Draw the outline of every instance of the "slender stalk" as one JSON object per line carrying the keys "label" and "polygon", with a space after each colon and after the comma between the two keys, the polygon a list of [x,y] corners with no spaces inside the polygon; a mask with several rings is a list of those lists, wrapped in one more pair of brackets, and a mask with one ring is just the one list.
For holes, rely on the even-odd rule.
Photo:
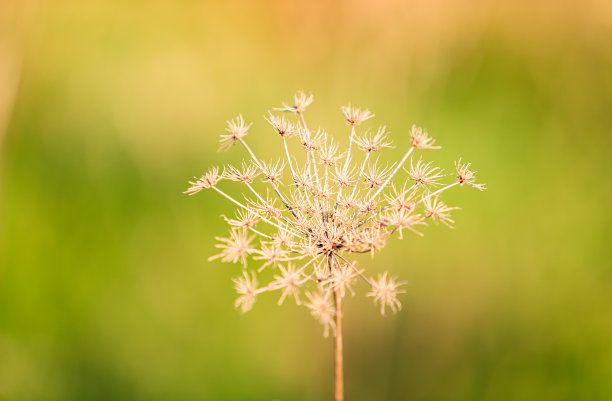
{"label": "slender stalk", "polygon": [[459,182],[455,182],[453,183],[452,183],[425,196],[415,203],[414,206],[415,206],[436,195],[459,184]]}
{"label": "slender stalk", "polygon": [[257,216],[263,221],[267,223],[272,225],[281,230],[285,230],[297,236],[304,237],[304,236],[288,228],[284,228],[278,225],[259,214],[255,212],[252,208],[247,207],[216,187],[212,187],[213,191],[214,190],[224,197],[240,207],[246,210],[251,212]]}
{"label": "slender stalk", "polygon": [[293,167],[290,155],[288,149],[286,138],[284,135],[283,138],[282,136],[285,152],[286,156],[292,175],[294,182],[295,184],[295,180],[296,176],[295,171]]}
{"label": "slender stalk", "polygon": [[[251,156],[256,165],[259,167],[260,171],[263,171],[263,166],[261,162],[255,155],[251,149],[246,143],[243,139],[239,139],[240,142],[245,148]],[[280,192],[276,184],[272,182],[270,182],[274,190],[282,202],[291,213],[296,217],[296,215],[292,208]]]}
{"label": "slender stalk", "polygon": [[[336,326],[334,347],[335,379],[335,394],[334,401],[344,401],[344,388],[343,365],[343,347],[342,324],[342,318],[341,297],[339,288],[334,288],[335,321]],[[328,264],[331,274],[332,268],[332,258],[331,254],[328,258]]]}
{"label": "slender stalk", "polygon": [[373,285],[371,281],[360,271],[355,267],[353,263],[349,262],[346,258],[342,257],[340,254],[336,254],[336,256],[340,258],[344,261],[355,270],[358,274],[366,283],[372,287],[373,287]]}
{"label": "slender stalk", "polygon": [[353,140],[355,133],[355,126],[353,125],[351,125],[351,131],[349,139],[349,143],[345,159],[344,167],[345,169],[348,167]]}
{"label": "slender stalk", "polygon": [[305,129],[308,130],[308,128],[304,117],[302,112],[298,112],[300,119]]}
{"label": "slender stalk", "polygon": [[335,401],[343,401],[344,399],[343,367],[343,347],[342,324],[341,295],[340,296],[338,287],[334,291],[334,292],[336,327],[335,346],[334,348],[335,352]]}
{"label": "slender stalk", "polygon": [[351,194],[351,198],[353,198],[355,194],[358,185],[360,181],[364,171],[366,165],[370,155],[370,152],[367,152],[361,166],[357,179],[355,182],[352,193]]}
{"label": "slender stalk", "polygon": [[404,155],[393,171],[387,178],[383,184],[374,195],[370,198],[370,202],[376,198],[383,190],[391,180],[393,177],[401,167],[412,152],[414,148],[412,146]]}

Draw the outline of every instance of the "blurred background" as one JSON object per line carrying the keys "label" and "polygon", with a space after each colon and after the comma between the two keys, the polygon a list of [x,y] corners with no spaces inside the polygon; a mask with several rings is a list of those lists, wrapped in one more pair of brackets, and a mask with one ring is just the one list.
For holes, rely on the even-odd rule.
{"label": "blurred background", "polygon": [[239,113],[254,124],[248,138],[256,152],[272,154],[280,144],[263,119],[268,109],[289,101],[299,88],[315,93],[315,101],[306,112],[309,121],[327,128],[344,144],[349,133],[338,108],[349,101],[377,113],[369,125],[387,124],[397,147],[387,152],[388,161],[400,157],[409,143],[408,131],[412,123],[426,127],[444,149],[423,154],[450,170],[457,156],[472,162],[489,191],[456,188],[444,200],[458,207],[455,230],[430,224],[423,238],[407,235],[403,241],[393,241],[374,259],[359,259],[372,276],[384,268],[410,283],[400,314],[382,317],[361,285],[356,296],[345,301],[346,400],[612,400],[612,288],[610,151],[612,128],[612,4],[608,0],[430,1],[151,1],[3,0],[0,4],[0,400],[326,400],[332,395],[332,344],[306,310],[289,302],[278,308],[276,295],[260,296],[253,310],[242,316],[233,307],[232,277],[239,275],[240,266],[206,261],[214,252],[214,237],[227,231],[220,214],[232,215],[234,207],[212,192],[183,196],[188,180],[214,164],[239,162],[244,155],[237,146],[226,153],[215,152],[226,121]]}

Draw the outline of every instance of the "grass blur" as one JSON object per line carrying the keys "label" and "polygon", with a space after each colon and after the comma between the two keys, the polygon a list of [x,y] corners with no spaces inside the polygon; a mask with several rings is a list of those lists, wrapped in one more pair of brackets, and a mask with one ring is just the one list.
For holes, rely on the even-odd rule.
{"label": "grass blur", "polygon": [[215,164],[242,160],[239,148],[216,154],[218,136],[228,119],[241,112],[254,125],[248,138],[259,154],[280,144],[263,119],[267,109],[289,100],[298,88],[316,94],[306,116],[346,142],[347,130],[338,108],[349,101],[375,111],[374,124],[387,124],[397,147],[386,154],[398,158],[409,143],[407,132],[412,123],[426,127],[444,149],[424,154],[450,169],[458,155],[471,162],[489,188],[485,193],[462,188],[444,197],[448,204],[461,206],[455,230],[430,224],[424,238],[407,235],[403,241],[394,241],[373,260],[360,260],[372,275],[382,265],[411,283],[399,314],[382,318],[361,286],[358,296],[345,301],[345,352],[347,400],[612,400],[612,271],[610,245],[610,153],[612,126],[612,8],[607,1],[463,1],[322,2],[242,1],[213,2],[6,0],[0,4],[0,400],[329,400],[332,386],[332,343],[306,311],[289,303],[278,309],[272,296],[261,296],[252,311],[242,316],[233,309],[232,279],[240,266],[206,262],[214,252],[214,237],[226,231],[221,216],[234,208],[212,192],[190,197],[181,194],[190,178]]}

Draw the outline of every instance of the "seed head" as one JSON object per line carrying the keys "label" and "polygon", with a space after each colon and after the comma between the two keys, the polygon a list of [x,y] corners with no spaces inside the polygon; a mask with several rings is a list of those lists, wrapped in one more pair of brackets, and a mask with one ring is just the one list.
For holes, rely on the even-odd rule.
{"label": "seed head", "polygon": [[246,269],[248,254],[252,251],[250,243],[254,237],[249,237],[245,231],[233,229],[231,230],[229,238],[216,237],[216,239],[222,243],[216,245],[217,248],[222,249],[221,253],[213,256],[208,259],[211,261],[220,258],[222,262],[236,263],[240,261]]}
{"label": "seed head", "polygon": [[251,183],[259,174],[259,169],[251,162],[246,162],[242,161],[242,171],[230,165],[226,165],[223,175],[223,177],[232,181],[236,181],[246,183]]}
{"label": "seed head", "polygon": [[271,282],[271,287],[278,288],[283,290],[280,298],[278,302],[278,306],[282,304],[287,295],[293,295],[297,305],[300,305],[300,301],[298,291],[298,287],[302,285],[306,280],[303,276],[302,269],[296,270],[295,266],[291,263],[290,263],[285,267],[278,265],[282,275],[274,275],[275,281]]}
{"label": "seed head", "polygon": [[380,274],[378,280],[371,279],[372,285],[372,291],[367,294],[367,296],[373,297],[375,301],[380,304],[381,315],[385,315],[386,309],[388,307],[395,313],[401,309],[401,304],[397,297],[398,294],[405,293],[405,290],[398,289],[398,287],[404,284],[403,282],[396,282],[396,278],[387,278],[387,272]]}
{"label": "seed head", "polygon": [[235,300],[234,306],[241,311],[242,314],[250,310],[255,302],[257,293],[257,287],[258,283],[254,271],[250,277],[246,270],[243,270],[243,274],[242,277],[238,277],[233,279],[235,289],[240,296]]}
{"label": "seed head", "polygon": [[282,116],[278,117],[269,112],[269,117],[265,119],[270,123],[281,137],[287,137],[293,135],[295,132],[295,128],[293,124],[287,120]]}
{"label": "seed head", "polygon": [[392,170],[392,167],[380,167],[377,160],[374,164],[369,167],[367,171],[364,175],[364,180],[368,188],[379,188],[385,181],[388,177]]}
{"label": "seed head", "polygon": [[350,103],[346,106],[342,106],[341,110],[345,117],[348,124],[354,126],[360,125],[363,122],[375,116],[368,109],[362,110],[358,108],[353,108]]}
{"label": "seed head", "polygon": [[435,141],[434,139],[429,137],[427,131],[423,130],[423,128],[413,125],[410,133],[412,146],[417,149],[439,149],[442,147],[433,145]]}
{"label": "seed head", "polygon": [[[230,227],[229,236],[217,238],[220,252],[209,259],[242,264],[245,269],[233,282],[239,296],[234,305],[242,312],[250,310],[258,293],[279,291],[278,303],[282,304],[287,297],[293,297],[299,306],[304,293],[307,299],[305,305],[314,317],[323,324],[325,336],[335,328],[335,310],[330,298],[332,293],[337,300],[355,292],[355,281],[361,279],[372,288],[366,295],[373,298],[383,315],[389,309],[395,313],[401,306],[397,296],[405,291],[399,288],[401,284],[384,272],[376,280],[367,278],[362,269],[349,259],[351,254],[370,253],[372,257],[396,234],[402,239],[404,230],[421,236],[428,219],[452,227],[454,223],[450,214],[457,207],[448,207],[439,198],[442,192],[454,186],[467,185],[484,190],[484,185],[475,183],[475,172],[470,170],[470,163],[455,162],[457,176],[454,182],[443,184],[447,175],[438,167],[412,155],[422,149],[440,149],[423,129],[413,126],[410,135],[410,146],[399,161],[393,164],[380,162],[382,150],[391,147],[388,130],[382,125],[375,133],[367,132],[357,136],[355,127],[374,116],[370,111],[346,106],[340,108],[351,128],[346,151],[341,152],[337,142],[322,129],[311,131],[307,127],[304,111],[313,102],[313,96],[298,91],[292,105],[283,104],[278,110],[293,112],[295,116],[279,116],[269,113],[266,119],[282,139],[284,154],[282,159],[271,162],[257,156],[244,139],[251,125],[245,123],[241,115],[228,122],[227,133],[221,136],[221,150],[226,150],[238,141],[249,157],[239,165],[226,165],[220,175],[218,166],[191,182],[185,193],[192,195],[208,187],[238,207],[233,218],[223,217]],[[245,184],[243,196],[227,193],[219,184],[222,179]],[[267,283],[259,288],[256,274],[268,277]],[[258,264],[253,271],[246,271],[247,261]],[[302,155],[293,154],[292,149],[303,150]],[[284,174],[285,162],[291,174]],[[353,151],[356,146],[364,152]],[[378,152],[375,161],[372,152]]]}
{"label": "seed head", "polygon": [[312,152],[317,150],[320,146],[324,139],[328,135],[320,130],[319,130],[314,134],[306,128],[300,127],[298,130],[301,144],[307,152]]}
{"label": "seed head", "polygon": [[314,293],[306,292],[306,296],[309,300],[305,305],[310,309],[312,316],[320,322],[324,327],[324,337],[328,337],[330,329],[335,333],[334,310],[328,295],[325,295],[321,292]]}
{"label": "seed head", "polygon": [[223,151],[227,150],[237,141],[239,141],[247,135],[248,131],[252,124],[246,124],[242,115],[238,115],[235,119],[226,121],[228,126],[226,129],[227,134],[221,134],[221,138],[219,141],[221,144],[219,151]]}
{"label": "seed head", "polygon": [[341,296],[344,297],[347,290],[354,296],[355,293],[352,287],[357,279],[359,271],[357,269],[353,264],[344,263],[337,266],[333,269],[330,276],[324,283],[330,283],[333,290],[338,290]]}
{"label": "seed head", "polygon": [[430,197],[425,199],[424,204],[424,208],[426,213],[426,217],[438,222],[439,221],[451,228],[453,228],[454,221],[450,215],[450,211],[461,209],[458,207],[449,207],[443,202],[436,197]]}
{"label": "seed head", "polygon": [[421,185],[425,186],[429,185],[434,187],[441,185],[438,180],[443,177],[445,177],[441,174],[442,170],[439,167],[433,166],[433,162],[426,163],[422,160],[419,160],[414,166],[411,162],[410,170],[406,170],[411,178],[415,183],[417,185]]}
{"label": "seed head", "polygon": [[241,209],[237,211],[236,219],[229,219],[223,215],[223,217],[229,225],[233,227],[247,229],[255,227],[255,226],[260,219],[260,217],[252,211],[244,209]]}
{"label": "seed head", "polygon": [[359,137],[355,138],[355,142],[363,151],[370,152],[374,152],[386,147],[391,148],[391,143],[388,139],[388,132],[386,132],[386,126],[381,126],[374,135],[367,132],[363,137]]}
{"label": "seed head", "polygon": [[338,162],[344,155],[338,152],[338,145],[334,142],[333,137],[328,144],[327,141],[327,136],[322,145],[319,149],[319,160],[321,164],[332,167],[336,166]]}
{"label": "seed head", "polygon": [[283,174],[284,165],[284,161],[279,160],[275,164],[271,163],[263,163],[261,170],[266,180],[273,184],[277,184],[281,183],[281,179]]}
{"label": "seed head", "polygon": [[215,187],[219,181],[223,178],[219,173],[219,167],[214,167],[210,170],[199,178],[193,177],[197,180],[188,182],[192,186],[182,193],[193,195],[204,189]]}
{"label": "seed head", "polygon": [[268,244],[262,243],[260,250],[255,250],[252,252],[258,255],[253,257],[254,260],[265,260],[264,264],[257,270],[260,272],[266,267],[270,265],[276,265],[278,262],[286,260],[289,253],[289,251],[276,244],[272,243]]}
{"label": "seed head", "polygon": [[455,166],[457,171],[457,182],[461,185],[467,184],[468,185],[476,188],[482,191],[482,190],[486,189],[485,184],[476,184],[474,181],[476,177],[475,176],[476,171],[469,170],[471,163],[461,164],[461,158],[455,162]]}
{"label": "seed head", "polygon": [[298,91],[294,96],[294,104],[291,106],[283,102],[281,107],[273,110],[299,113],[303,113],[306,108],[313,102],[314,98],[313,94],[306,95],[304,91]]}

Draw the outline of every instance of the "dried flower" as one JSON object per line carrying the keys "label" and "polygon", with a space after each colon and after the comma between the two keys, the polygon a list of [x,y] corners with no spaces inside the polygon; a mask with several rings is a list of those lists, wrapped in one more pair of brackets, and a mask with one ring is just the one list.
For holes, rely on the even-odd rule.
{"label": "dried flower", "polygon": [[374,298],[375,302],[379,303],[381,308],[380,310],[382,315],[385,315],[386,309],[388,307],[395,313],[401,309],[401,304],[397,298],[397,295],[401,293],[405,293],[405,290],[398,289],[398,287],[404,284],[403,282],[395,282],[396,279],[387,277],[387,271],[379,275],[379,279],[376,281],[371,278],[372,286],[372,291],[367,294],[366,295]]}
{"label": "dried flower", "polygon": [[344,115],[346,119],[348,124],[354,126],[359,125],[363,122],[375,116],[375,115],[366,109],[362,110],[358,108],[353,108],[350,103],[346,106],[342,106],[341,110]]}
{"label": "dried flower", "polygon": [[385,181],[392,171],[392,167],[380,167],[377,160],[374,164],[369,167],[367,172],[364,173],[364,180],[368,188],[377,188],[382,186]]}
{"label": "dried flower", "polygon": [[223,215],[223,217],[229,225],[233,227],[247,229],[255,227],[256,223],[260,220],[260,217],[251,210],[242,209],[237,211],[236,219],[229,219]]}
{"label": "dried flower", "polygon": [[317,150],[327,135],[326,133],[319,130],[314,134],[307,129],[299,127],[299,133],[300,141],[302,145],[307,152],[312,152]]}
{"label": "dried flower", "polygon": [[298,113],[302,113],[308,105],[309,106],[313,101],[314,97],[312,94],[306,95],[304,91],[299,91],[294,97],[294,105],[290,106],[283,102],[281,108],[275,108],[275,110],[280,111],[285,111]]}
{"label": "dried flower", "polygon": [[286,260],[289,253],[289,251],[282,248],[282,246],[277,243],[272,242],[271,244],[262,243],[260,250],[255,250],[252,252],[258,255],[253,257],[254,260],[263,260],[266,262],[257,270],[261,272],[267,265],[276,265],[278,262]]}
{"label": "dried flower", "polygon": [[439,221],[451,228],[453,228],[454,220],[450,216],[450,211],[461,209],[458,207],[449,207],[443,202],[438,199],[438,197],[431,197],[424,200],[424,208],[426,213],[426,217],[432,219],[437,222]]}
{"label": "dried flower", "polygon": [[209,262],[220,257],[222,262],[237,263],[239,260],[246,268],[247,262],[247,257],[251,250],[250,243],[254,237],[249,237],[245,231],[232,229],[229,238],[216,237],[216,239],[222,243],[216,245],[216,247],[222,249],[222,253],[209,257]]}
{"label": "dried flower", "polygon": [[240,297],[236,299],[234,304],[236,308],[241,310],[242,313],[249,311],[252,307],[256,299],[257,289],[258,283],[254,271],[250,277],[246,270],[243,271],[243,276],[233,279],[233,281],[235,284],[235,288]]}
{"label": "dried flower", "polygon": [[293,124],[287,120],[282,116],[278,117],[269,112],[269,117],[265,119],[270,123],[281,137],[289,136],[295,133],[295,128]]}
{"label": "dried flower", "polygon": [[414,167],[411,160],[411,166],[410,170],[406,170],[411,178],[415,183],[417,185],[423,185],[440,186],[439,179],[445,177],[441,174],[442,170],[438,167],[432,166],[433,162],[426,163],[421,160],[419,160]]}
{"label": "dried flower", "polygon": [[330,283],[333,290],[338,290],[341,297],[345,296],[347,289],[352,295],[356,294],[352,288],[360,272],[353,264],[344,263],[340,265],[332,271],[331,275],[328,279],[322,282],[325,284]]}
{"label": "dried flower", "polygon": [[234,119],[226,122],[228,126],[226,130],[229,134],[222,134],[219,141],[221,144],[219,151],[224,151],[228,149],[237,141],[239,141],[247,135],[248,131],[252,124],[252,123],[246,125],[244,119],[241,114]]}
{"label": "dried flower", "polygon": [[304,305],[309,308],[313,317],[319,321],[324,327],[324,337],[328,337],[330,329],[335,332],[335,326],[334,317],[335,315],[334,308],[330,301],[328,296],[320,292],[313,294],[309,292],[305,292],[309,301]]}
{"label": "dried flower", "polygon": [[261,169],[262,172],[266,180],[274,184],[279,184],[282,177],[284,167],[284,163],[280,160],[274,164],[270,163],[263,163]]}
{"label": "dried flower", "polygon": [[433,145],[435,141],[434,139],[429,137],[427,131],[424,131],[423,128],[413,125],[410,133],[411,137],[411,142],[413,147],[419,149],[439,149],[442,147]]}
{"label": "dried flower", "polygon": [[326,137],[322,145],[319,149],[319,159],[321,164],[332,167],[337,165],[338,161],[342,158],[343,154],[338,152],[338,146],[335,142],[334,144],[333,137],[328,144]]}
{"label": "dried flower", "polygon": [[[401,284],[384,272],[375,280],[368,279],[347,256],[357,253],[374,253],[383,249],[389,239],[397,233],[401,240],[405,229],[422,236],[418,229],[425,226],[428,218],[451,227],[454,223],[449,213],[457,207],[448,207],[439,198],[441,193],[454,186],[468,185],[484,190],[484,185],[475,183],[475,172],[470,170],[470,164],[455,163],[457,179],[442,187],[445,176],[440,168],[420,159],[413,164],[412,153],[421,149],[439,149],[427,132],[413,125],[411,132],[411,144],[400,161],[389,166],[370,159],[372,153],[390,147],[389,133],[383,125],[374,133],[356,134],[355,127],[374,116],[370,111],[346,106],[341,109],[351,128],[347,152],[340,152],[338,144],[323,130],[310,131],[307,127],[303,112],[312,102],[314,96],[299,92],[295,96],[293,105],[284,104],[279,110],[295,113],[295,121],[269,113],[266,119],[281,137],[285,152],[284,159],[266,163],[256,155],[244,139],[251,126],[240,116],[228,122],[227,133],[221,136],[222,151],[239,142],[250,157],[238,167],[226,165],[221,175],[217,167],[191,182],[185,193],[192,195],[210,187],[239,208],[234,218],[224,217],[230,227],[229,237],[218,238],[220,253],[209,259],[246,265],[249,258],[257,264],[258,273],[268,267],[273,277],[266,286],[258,287],[256,272],[243,271],[243,275],[233,281],[239,296],[235,306],[244,312],[251,308],[258,294],[280,290],[279,305],[291,295],[299,306],[303,291],[308,299],[305,305],[314,317],[322,323],[326,334],[341,320],[340,303],[347,292],[354,294],[354,281],[361,279],[372,288],[367,296],[373,297],[383,314],[389,309],[395,312],[402,307],[397,295],[405,292],[399,288]],[[243,183],[247,189],[243,197],[230,195],[217,184],[223,179]],[[288,144],[294,137],[305,152],[303,157],[294,157]],[[403,169],[408,175],[398,174],[409,160],[411,166]],[[365,153],[349,151],[354,144]],[[284,174],[286,165],[291,174]],[[405,176],[397,183],[399,175]],[[260,174],[263,180],[255,180]]]}
{"label": "dried flower", "polygon": [[482,190],[486,189],[485,184],[478,184],[474,183],[476,171],[469,170],[471,163],[466,163],[462,165],[460,158],[455,164],[458,176],[457,177],[457,181],[461,186],[465,184],[469,185],[478,189],[482,191]]}
{"label": "dried flower", "polygon": [[219,168],[214,166],[211,170],[199,178],[193,177],[197,180],[193,182],[191,181],[188,183],[192,186],[182,193],[193,195],[199,192],[203,189],[213,188],[222,178],[219,174]]}
{"label": "dried flower", "polygon": [[388,132],[386,132],[386,126],[381,126],[374,135],[366,133],[363,137],[359,138],[360,137],[355,138],[355,144],[359,146],[363,151],[370,152],[377,151],[381,149],[386,147],[391,149],[391,143],[388,139]]}
{"label": "dried flower", "polygon": [[230,180],[235,181],[246,183],[250,183],[259,175],[259,171],[257,167],[252,162],[248,163],[242,162],[242,171],[230,165],[227,165],[223,174],[223,177]]}
{"label": "dried flower", "polygon": [[274,275],[275,280],[269,286],[276,289],[281,288],[283,291],[277,304],[281,305],[287,295],[293,295],[297,305],[300,305],[300,301],[298,291],[298,287],[302,285],[306,280],[303,276],[302,269],[296,270],[295,266],[290,262],[285,268],[281,265],[278,266],[281,272],[281,275]]}

